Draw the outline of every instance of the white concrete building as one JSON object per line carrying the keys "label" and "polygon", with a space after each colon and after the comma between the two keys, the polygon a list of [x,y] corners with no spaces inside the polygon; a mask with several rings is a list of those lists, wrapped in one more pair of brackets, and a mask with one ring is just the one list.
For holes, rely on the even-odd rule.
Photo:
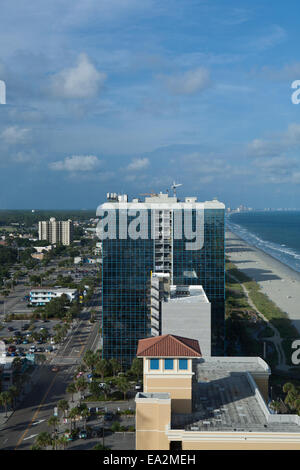
{"label": "white concrete building", "polygon": [[70,245],[73,239],[73,224],[71,220],[65,221],[58,221],[53,217],[48,221],[39,221],[39,240],[46,240],[53,244],[59,243],[65,245]]}
{"label": "white concrete building", "polygon": [[77,289],[59,288],[56,289],[43,287],[45,288],[32,289],[30,292],[30,297],[29,302],[30,300],[31,305],[35,305],[37,306],[41,305],[45,305],[51,301],[52,299],[60,297],[64,294],[68,297],[70,301],[76,300],[78,297],[78,293]]}

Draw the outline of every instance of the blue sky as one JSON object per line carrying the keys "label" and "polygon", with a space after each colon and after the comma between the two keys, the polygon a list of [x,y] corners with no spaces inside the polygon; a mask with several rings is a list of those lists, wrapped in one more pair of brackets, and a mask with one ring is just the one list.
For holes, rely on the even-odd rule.
{"label": "blue sky", "polygon": [[287,3],[277,0],[118,0],[2,0],[0,22],[0,79],[5,81],[7,90],[6,105],[0,105],[0,208],[96,208],[104,199],[107,192],[126,192],[131,197],[141,193],[167,190],[174,179],[184,185],[178,191],[178,196],[197,195],[203,201],[216,196],[232,208],[242,203],[252,207],[300,207],[300,106],[291,103],[291,82],[300,78],[299,23],[300,6],[296,0]]}

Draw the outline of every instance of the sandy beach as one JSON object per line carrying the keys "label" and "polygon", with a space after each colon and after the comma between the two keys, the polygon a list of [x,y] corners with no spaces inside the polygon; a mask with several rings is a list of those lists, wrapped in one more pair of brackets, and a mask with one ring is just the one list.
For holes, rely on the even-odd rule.
{"label": "sandy beach", "polygon": [[254,247],[248,244],[233,233],[226,230],[226,254],[233,263],[236,264],[237,268],[254,280],[258,282],[263,292],[279,307],[287,313],[300,335],[300,274],[269,255]]}

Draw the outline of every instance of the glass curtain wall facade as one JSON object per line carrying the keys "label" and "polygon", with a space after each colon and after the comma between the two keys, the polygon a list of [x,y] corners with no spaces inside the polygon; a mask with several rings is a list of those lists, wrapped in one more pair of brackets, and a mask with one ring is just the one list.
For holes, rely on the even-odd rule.
{"label": "glass curtain wall facade", "polygon": [[[117,358],[126,366],[130,365],[135,356],[138,340],[151,336],[151,298],[150,294],[151,282],[151,271],[155,272],[157,247],[151,236],[151,213],[150,209],[146,211],[148,223],[148,234],[147,239],[120,238],[120,224],[123,219],[119,217],[119,210],[116,208],[116,238],[103,240],[102,291],[102,315],[103,359]],[[179,239],[173,238],[174,225],[171,232],[172,258],[170,269],[173,285],[202,285],[211,304],[212,346],[212,355],[224,355],[225,284],[224,227],[224,209],[214,209],[206,208],[204,212],[204,243],[202,247],[196,250],[186,250],[186,242],[191,242],[184,237],[184,218],[183,213],[181,220],[183,237]],[[192,210],[193,230],[195,230],[196,210]],[[127,226],[136,216],[132,217],[128,215]],[[124,231],[127,227],[121,227],[124,236]]]}
{"label": "glass curtain wall facade", "polygon": [[[116,210],[116,239],[103,240],[102,293],[102,324],[103,346],[103,359],[117,358],[125,367],[129,366],[136,355],[138,340],[150,336],[150,308],[149,299],[151,272],[153,268],[153,240],[151,240],[151,218],[150,211],[147,211],[148,225],[148,239],[120,239],[119,232],[120,217],[119,210]],[[128,216],[128,225],[135,217]],[[128,228],[122,226],[123,230]]]}
{"label": "glass curtain wall facade", "polygon": [[[182,240],[173,240],[173,281],[174,285],[202,285],[208,298],[211,303],[211,314],[212,336],[211,340],[212,348],[212,355],[224,355],[225,301],[225,262],[224,231],[224,209],[204,209],[204,243],[202,248],[198,250],[186,250],[185,247],[186,240],[183,234]],[[196,213],[194,209],[192,212],[193,230],[195,230],[196,224]],[[184,218],[182,213],[182,232],[184,235]]]}

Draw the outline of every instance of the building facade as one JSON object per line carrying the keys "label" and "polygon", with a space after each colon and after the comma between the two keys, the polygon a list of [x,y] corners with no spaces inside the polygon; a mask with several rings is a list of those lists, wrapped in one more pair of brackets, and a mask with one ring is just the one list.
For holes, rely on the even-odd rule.
{"label": "building facade", "polygon": [[48,243],[55,244],[70,245],[73,239],[73,224],[71,220],[65,221],[58,221],[53,217],[48,221],[39,221],[39,240],[45,240],[50,242]]}
{"label": "building facade", "polygon": [[36,306],[42,306],[47,304],[53,299],[60,297],[63,295],[67,296],[69,301],[71,302],[78,299],[78,293],[77,289],[59,288],[56,289],[44,287],[44,288],[35,289],[31,289],[29,296],[29,301],[31,305]]}
{"label": "building facade", "polygon": [[271,413],[267,405],[268,399],[268,382],[271,371],[267,364],[259,357],[228,357],[202,358],[197,341],[172,335],[165,335],[141,340],[138,346],[137,356],[143,358],[144,368],[144,391],[136,394],[136,450],[275,450],[300,450],[300,417],[296,415]]}
{"label": "building facade", "polygon": [[[212,325],[212,355],[224,355],[224,299],[225,295],[224,278],[224,205],[218,201],[197,202],[196,198],[186,198],[182,203],[175,197],[160,193],[146,197],[144,203],[134,198],[132,202],[127,202],[127,197],[109,195],[108,202],[101,206],[103,213],[108,220],[110,216],[115,220],[115,229],[113,237],[102,238],[103,259],[102,280],[102,311],[103,357],[107,358],[116,357],[124,362],[130,363],[135,355],[138,340],[151,335],[151,273],[168,275],[170,285],[192,286],[201,284],[211,305]],[[198,227],[202,238],[198,244],[188,247],[193,238],[190,232],[197,233]],[[140,237],[130,236],[133,224],[140,227]],[[143,214],[142,218],[138,219],[136,213]]]}

